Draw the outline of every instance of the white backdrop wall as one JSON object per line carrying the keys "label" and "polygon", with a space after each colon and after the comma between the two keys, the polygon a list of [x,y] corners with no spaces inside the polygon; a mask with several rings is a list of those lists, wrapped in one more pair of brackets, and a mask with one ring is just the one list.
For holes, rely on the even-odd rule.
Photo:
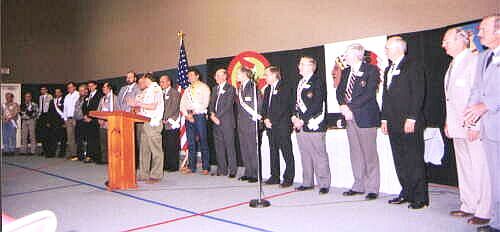
{"label": "white backdrop wall", "polygon": [[[333,83],[333,79],[330,73],[334,66],[335,58],[343,54],[347,46],[353,43],[360,43],[368,50],[377,54],[379,67],[381,70],[381,75],[388,63],[384,50],[387,36],[379,36],[327,44],[325,46],[325,59],[327,90],[328,112],[332,113],[339,112],[339,106],[336,99],[336,90]],[[326,144],[332,177],[332,187],[350,188],[354,182],[354,178],[352,172],[349,151],[349,147],[347,135],[345,129],[336,129],[332,130],[328,130],[326,136]],[[377,137],[377,148],[379,157],[381,181],[380,192],[392,194],[399,194],[401,188],[396,174],[388,136],[382,134],[379,129]],[[264,133],[261,150],[262,154],[262,168],[264,178],[270,177],[269,145],[267,137]],[[301,155],[297,145],[295,133],[292,133],[292,139],[295,162],[295,182],[302,182],[302,176]],[[382,81],[377,95],[378,104],[381,105],[382,93]],[[283,158],[281,157],[281,172],[283,175],[285,164]]]}

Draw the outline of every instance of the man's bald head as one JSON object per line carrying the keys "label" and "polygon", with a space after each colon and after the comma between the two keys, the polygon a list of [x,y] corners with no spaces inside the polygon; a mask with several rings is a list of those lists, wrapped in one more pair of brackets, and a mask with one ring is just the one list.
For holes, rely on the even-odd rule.
{"label": "man's bald head", "polygon": [[447,31],[443,37],[442,44],[442,46],[445,50],[447,54],[453,57],[457,55],[462,51],[467,48],[469,44],[469,40],[467,32],[459,28],[455,27],[456,28],[451,28]]}
{"label": "man's bald head", "polygon": [[398,36],[393,36],[395,37],[390,37],[387,41],[385,48],[387,57],[392,61],[394,61],[404,55],[407,49],[407,44],[405,40],[402,37]]}

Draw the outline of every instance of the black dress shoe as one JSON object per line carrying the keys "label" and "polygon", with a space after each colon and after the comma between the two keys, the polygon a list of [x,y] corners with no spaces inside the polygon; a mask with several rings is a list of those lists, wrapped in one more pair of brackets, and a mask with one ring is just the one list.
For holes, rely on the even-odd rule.
{"label": "black dress shoe", "polygon": [[402,197],[398,197],[394,198],[388,201],[389,204],[402,204],[408,202],[408,200]]}
{"label": "black dress shoe", "polygon": [[378,194],[374,193],[368,193],[365,198],[367,200],[374,200],[378,198]]}
{"label": "black dress shoe", "polygon": [[236,176],[236,174],[229,174],[229,176],[227,177],[231,178],[235,178]]}
{"label": "black dress shoe", "polygon": [[351,189],[347,191],[342,193],[343,196],[352,196],[365,194],[363,193],[365,192],[361,192],[355,191]]}
{"label": "black dress shoe", "polygon": [[279,179],[271,178],[267,180],[264,182],[266,185],[275,185],[280,184],[280,180]]}
{"label": "black dress shoe", "polygon": [[293,181],[283,181],[280,185],[281,188],[287,188],[293,185]]}
{"label": "black dress shoe", "polygon": [[312,190],[314,187],[312,186],[300,186],[296,188],[295,189],[295,190],[300,191]]}
{"label": "black dress shoe", "polygon": [[329,193],[329,188],[320,188],[319,193],[319,194],[323,195],[321,194],[325,194]]}
{"label": "black dress shoe", "polygon": [[254,183],[258,182],[258,179],[255,177],[249,177],[248,180],[249,183]]}
{"label": "black dress shoe", "polygon": [[250,178],[247,176],[242,176],[238,178],[238,180],[242,181],[246,181]]}
{"label": "black dress shoe", "polygon": [[408,208],[413,209],[415,210],[420,209],[426,208],[428,204],[423,202],[412,202],[412,204],[411,202],[409,206],[408,204]]}

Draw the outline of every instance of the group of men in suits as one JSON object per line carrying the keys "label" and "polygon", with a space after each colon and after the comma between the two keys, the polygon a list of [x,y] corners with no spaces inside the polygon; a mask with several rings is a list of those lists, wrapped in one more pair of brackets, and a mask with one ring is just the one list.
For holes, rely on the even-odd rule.
{"label": "group of men in suits", "polygon": [[[216,71],[214,77],[216,85],[211,88],[200,80],[200,71],[190,68],[187,73],[190,84],[182,96],[172,85],[172,80],[166,75],[160,77],[158,86],[149,72],[138,80],[134,72],[127,73],[126,83],[116,96],[110,83],[105,83],[100,93],[94,80],[78,87],[72,82],[68,83],[66,97],[61,89],[56,88],[53,98],[46,87],[42,87],[38,106],[27,95],[21,110],[24,124],[37,118],[43,123],[41,138],[45,155],[52,158],[59,149],[59,156],[87,162],[106,163],[105,154],[106,122],[89,117],[89,112],[95,110],[136,112],[151,118],[150,122],[136,128],[139,159],[139,179],[155,184],[163,177],[163,170],[179,171],[179,131],[181,114],[185,116],[189,145],[188,166],[182,173],[194,173],[197,169],[197,150],[201,151],[202,163],[201,174],[208,175],[210,167],[207,128],[208,119],[212,122],[217,164],[217,175],[235,178],[237,170],[236,142],[239,143],[245,173],[238,179],[252,183],[257,182],[259,174],[258,166],[262,130],[268,135],[270,148],[270,177],[264,184],[288,187],[292,185],[295,173],[291,137],[292,131],[296,132],[303,170],[303,183],[295,190],[304,191],[314,189],[315,175],[321,195],[329,192],[331,177],[325,139],[326,131],[326,82],[316,74],[317,61],[310,56],[302,56],[298,64],[300,79],[298,83],[285,79],[277,66],[266,67],[264,74],[267,86],[263,94],[257,88],[252,70],[242,67],[237,70],[238,88],[228,83],[228,70],[221,68]],[[343,70],[336,94],[340,110],[346,121],[354,183],[344,196],[366,194],[365,199],[372,200],[378,198],[380,183],[380,172],[376,141],[378,127],[389,137],[396,171],[402,190],[398,196],[388,201],[389,205],[409,203],[409,209],[422,209],[429,205],[428,187],[425,176],[424,151],[424,137],[425,121],[423,111],[425,92],[424,68],[416,61],[408,57],[406,41],[401,37],[395,36],[388,39],[385,48],[390,65],[381,73],[376,66],[363,61],[365,50],[361,44],[351,44],[343,54],[347,67]],[[478,227],[478,231],[500,231],[500,94],[497,88],[500,84],[500,15],[484,17],[479,28],[480,42],[489,49],[478,55],[467,49],[470,43],[468,34],[460,28],[451,28],[443,35],[442,46],[452,59],[444,78],[444,88],[446,99],[446,124],[444,129],[446,136],[452,139],[456,155],[461,204],[460,209],[449,213],[456,217],[470,217],[467,222],[474,225],[490,225]],[[382,105],[380,109],[376,99],[381,74],[383,74]],[[286,166],[282,179],[280,175],[280,152],[285,160]],[[26,129],[26,137],[34,138],[31,129]]]}

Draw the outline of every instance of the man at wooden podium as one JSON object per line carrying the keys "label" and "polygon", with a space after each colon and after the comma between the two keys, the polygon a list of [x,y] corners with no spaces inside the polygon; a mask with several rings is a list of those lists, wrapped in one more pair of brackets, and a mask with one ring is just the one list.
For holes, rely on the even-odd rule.
{"label": "man at wooden podium", "polygon": [[144,123],[140,138],[140,152],[139,159],[140,163],[137,178],[138,181],[145,181],[150,184],[153,184],[159,182],[163,176],[163,168],[164,158],[162,148],[162,139],[161,132],[163,128],[162,125],[162,121],[164,110],[164,106],[163,93],[161,87],[151,79],[153,78],[151,73],[145,73],[140,79],[138,83],[140,89],[144,89],[142,93],[137,96],[136,99],[130,100],[130,105],[139,108],[138,114],[150,118],[150,122]]}

